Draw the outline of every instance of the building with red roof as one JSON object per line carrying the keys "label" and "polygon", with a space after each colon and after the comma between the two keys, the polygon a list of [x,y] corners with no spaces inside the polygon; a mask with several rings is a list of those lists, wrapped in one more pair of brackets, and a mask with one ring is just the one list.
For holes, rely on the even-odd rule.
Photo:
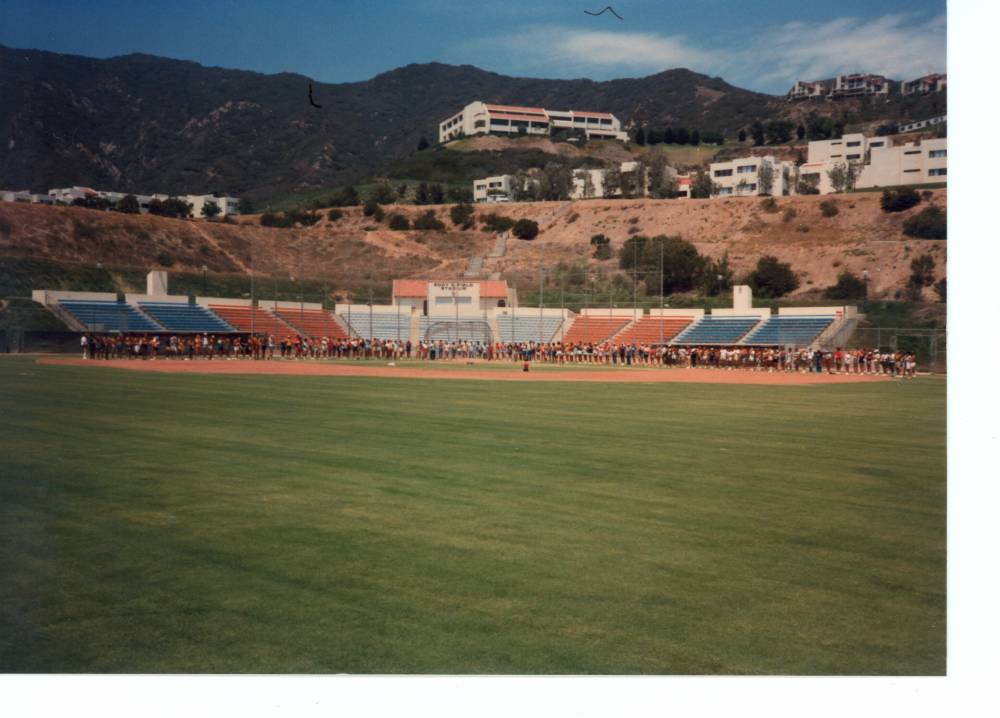
{"label": "building with red roof", "polygon": [[580,130],[587,139],[615,139],[623,141],[628,139],[627,133],[622,131],[620,122],[612,113],[574,110],[548,110],[544,108],[474,101],[465,106],[461,111],[439,123],[439,142],[445,142],[458,137],[492,133],[512,135],[549,135],[554,129]]}

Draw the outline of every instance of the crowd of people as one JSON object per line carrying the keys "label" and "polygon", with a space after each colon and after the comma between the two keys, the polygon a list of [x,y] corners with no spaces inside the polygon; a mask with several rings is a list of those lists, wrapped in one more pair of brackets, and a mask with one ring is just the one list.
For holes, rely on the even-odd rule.
{"label": "crowd of people", "polygon": [[641,344],[586,343],[582,344],[522,342],[494,343],[473,341],[366,339],[362,338],[245,336],[203,334],[199,335],[87,334],[80,339],[84,359],[244,359],[259,360],[292,359],[466,360],[532,362],[563,364],[599,364],[617,366],[651,366],[885,375],[911,377],[916,374],[916,356],[911,352],[837,348],[833,351],[816,349],[765,347],[709,347],[661,346]]}

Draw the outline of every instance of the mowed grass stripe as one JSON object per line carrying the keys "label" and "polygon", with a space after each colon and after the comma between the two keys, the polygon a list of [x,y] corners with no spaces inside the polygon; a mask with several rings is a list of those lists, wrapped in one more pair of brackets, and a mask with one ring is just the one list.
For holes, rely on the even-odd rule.
{"label": "mowed grass stripe", "polygon": [[37,365],[17,358],[0,363],[0,444],[5,458],[0,490],[0,605],[0,669],[7,671],[214,671],[614,673],[943,673],[945,665],[945,389],[943,380],[813,387],[658,384],[531,384],[383,379],[168,375]]}

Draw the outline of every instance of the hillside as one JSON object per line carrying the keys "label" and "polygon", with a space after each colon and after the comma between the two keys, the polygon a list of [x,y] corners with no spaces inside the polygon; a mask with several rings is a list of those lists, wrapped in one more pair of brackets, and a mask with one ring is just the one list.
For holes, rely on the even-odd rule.
{"label": "hillside", "polygon": [[614,112],[625,124],[678,125],[731,134],[751,121],[814,111],[827,114],[847,112],[855,121],[898,118],[924,114],[930,103],[944,104],[945,98],[900,98],[844,103],[787,103],[783,98],[751,92],[685,69],[668,70],[645,78],[605,81],[514,78],[472,67],[434,63],[405,66],[362,82],[335,84],[312,82],[320,110],[307,102],[308,77],[289,73],[271,75],[202,66],[196,63],[135,54],[105,60],[0,46],[0,177],[0,188],[44,191],[51,187],[80,184],[121,191],[183,193],[226,191],[258,200],[327,188],[375,173],[388,162],[408,156],[422,137],[435,141],[437,122],[472,99],[563,108],[599,109]]}
{"label": "hillside", "polygon": [[[140,289],[142,272],[153,267],[193,273],[248,275],[252,266],[256,276],[285,281],[292,276],[324,283],[331,294],[348,290],[359,292],[378,284],[384,292],[390,279],[401,277],[451,278],[463,273],[472,257],[486,257],[495,244],[495,235],[479,230],[463,231],[451,225],[446,207],[390,207],[412,219],[430,208],[446,223],[447,231],[391,231],[361,214],[360,208],[346,208],[344,217],[334,223],[325,218],[311,228],[280,229],[259,227],[256,217],[244,217],[239,224],[125,215],[76,208],[0,203],[0,266],[6,266],[0,296],[25,296],[33,288],[90,288],[73,285],[82,268],[131,268],[119,289]],[[716,258],[727,252],[738,277],[752,268],[760,256],[770,253],[791,264],[802,280],[797,296],[806,297],[834,283],[840,270],[869,271],[871,296],[891,299],[906,283],[911,258],[926,251],[936,258],[938,279],[946,275],[946,241],[915,240],[902,236],[901,223],[919,208],[888,215],[880,210],[878,192],[835,196],[840,214],[823,218],[818,205],[830,197],[804,196],[778,198],[779,212],[768,213],[757,198],[714,200],[601,200],[510,204],[475,208],[479,217],[488,212],[539,221],[541,232],[535,241],[508,240],[506,257],[486,259],[485,268],[528,288],[536,285],[539,265],[608,277],[617,272],[617,262],[593,260],[589,238],[598,232],[608,236],[615,251],[632,234],[677,234],[694,243],[702,253]],[[935,190],[931,202],[946,207],[947,191]],[[786,222],[786,210],[795,212]]]}

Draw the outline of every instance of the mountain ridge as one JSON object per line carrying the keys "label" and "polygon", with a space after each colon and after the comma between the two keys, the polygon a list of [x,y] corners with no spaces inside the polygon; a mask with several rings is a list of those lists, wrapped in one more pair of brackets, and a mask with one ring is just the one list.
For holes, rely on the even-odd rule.
{"label": "mountain ridge", "polygon": [[[276,195],[334,186],[356,180],[413,151],[421,137],[435,142],[438,122],[474,99],[561,108],[602,110],[615,113],[627,128],[635,124],[670,124],[732,134],[753,121],[782,117],[799,109],[781,98],[736,87],[721,79],[678,67],[643,77],[611,80],[516,78],[468,65],[414,63],[350,83],[324,83],[294,72],[272,74],[202,65],[194,61],[135,53],[104,59],[0,46],[0,97],[11,99],[0,104],[0,188],[45,190],[51,187],[83,184],[111,190],[138,192],[195,193],[222,191],[264,201]],[[860,109],[875,116],[902,112],[900,102]],[[858,106],[838,103],[835,108],[815,103],[810,109],[827,113]],[[321,111],[310,106],[306,96],[310,82]]]}

